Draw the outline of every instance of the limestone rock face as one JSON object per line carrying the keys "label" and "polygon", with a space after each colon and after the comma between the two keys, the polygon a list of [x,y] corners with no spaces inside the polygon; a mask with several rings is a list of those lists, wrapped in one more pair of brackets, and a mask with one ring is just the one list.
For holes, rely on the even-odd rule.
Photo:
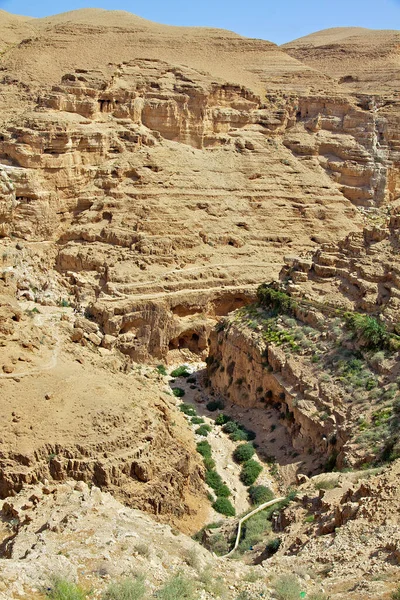
{"label": "limestone rock face", "polygon": [[[103,334],[117,337],[116,346],[133,358],[166,357],[169,348],[196,342],[180,335],[200,337],[199,354],[206,352],[210,312],[193,303],[192,316],[199,310],[205,323],[182,323],[164,315],[160,321],[169,323],[158,341],[153,308],[143,308],[148,301],[161,306],[160,315],[171,306],[170,294],[180,294],[188,305],[191,292],[198,289],[203,307],[226,290],[250,296],[258,283],[278,276],[285,254],[311,254],[321,242],[335,242],[348,233],[362,231],[363,216],[357,207],[385,206],[396,199],[399,191],[398,107],[386,88],[370,94],[340,84],[328,68],[315,68],[290,56],[292,48],[280,49],[268,42],[243,38],[231,32],[206,29],[164,27],[124,13],[86,10],[44,19],[17,21],[33,33],[8,49],[2,60],[4,90],[1,99],[2,135],[0,141],[2,235],[13,235],[30,242],[49,242],[56,253],[54,264],[79,309],[89,308],[103,323]],[[144,323],[133,331],[127,323],[132,318]],[[121,327],[107,322],[118,313]],[[332,273],[331,265],[324,265],[319,272]]]}

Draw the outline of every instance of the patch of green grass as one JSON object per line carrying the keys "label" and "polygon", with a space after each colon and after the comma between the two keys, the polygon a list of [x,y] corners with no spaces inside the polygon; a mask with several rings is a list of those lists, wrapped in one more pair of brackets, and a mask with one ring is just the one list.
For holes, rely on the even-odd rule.
{"label": "patch of green grass", "polygon": [[193,425],[197,425],[204,424],[204,422],[205,422],[203,418],[198,416],[194,416],[191,418],[191,422]]}
{"label": "patch of green grass", "polygon": [[247,486],[251,486],[256,480],[262,471],[262,466],[256,461],[251,459],[243,463],[242,470],[240,476],[240,480]]}
{"label": "patch of green grass", "polygon": [[157,598],[160,600],[196,600],[196,593],[194,583],[182,574],[175,574],[157,591]]}
{"label": "patch of green grass", "polygon": [[213,598],[225,598],[227,594],[227,590],[224,582],[222,576],[216,576],[215,570],[210,566],[205,569],[199,574],[199,581],[203,589]]}
{"label": "patch of green grass", "polygon": [[315,519],[315,516],[314,515],[310,515],[308,516],[304,519],[305,523],[313,523]]}
{"label": "patch of green grass", "polygon": [[82,588],[76,584],[66,579],[59,576],[52,576],[49,588],[46,593],[46,596],[51,600],[86,600],[87,591]]}
{"label": "patch of green grass", "polygon": [[142,600],[146,593],[146,588],[144,578],[145,577],[141,576],[135,579],[127,578],[117,582],[111,582],[105,591],[101,596],[102,600]]}
{"label": "patch of green grass", "polygon": [[397,590],[393,591],[391,595],[391,600],[400,600],[400,586],[398,586]]}
{"label": "patch of green grass", "polygon": [[212,506],[213,506],[214,510],[226,516],[235,516],[235,509],[229,499],[225,497],[218,497],[217,499]]}
{"label": "patch of green grass", "polygon": [[173,370],[170,374],[172,378],[182,377],[186,378],[190,376],[192,374],[187,370],[187,366],[185,365],[183,365]]}

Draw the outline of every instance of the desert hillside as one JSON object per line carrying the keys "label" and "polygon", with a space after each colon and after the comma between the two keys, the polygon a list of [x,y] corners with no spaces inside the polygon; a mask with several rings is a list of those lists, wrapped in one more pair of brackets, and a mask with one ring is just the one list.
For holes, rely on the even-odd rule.
{"label": "desert hillside", "polygon": [[0,599],[79,599],[249,600],[260,597],[277,600],[396,600],[399,596],[398,482],[400,451],[400,296],[399,233],[400,165],[399,32],[348,28],[324,30],[281,46],[220,29],[165,26],[122,11],[87,9],[36,19],[0,12],[0,380],[2,392],[0,470]]}

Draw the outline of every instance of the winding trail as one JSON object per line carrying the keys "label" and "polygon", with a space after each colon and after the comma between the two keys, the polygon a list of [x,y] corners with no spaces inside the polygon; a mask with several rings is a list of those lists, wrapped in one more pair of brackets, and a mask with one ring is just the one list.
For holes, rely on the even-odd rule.
{"label": "winding trail", "polygon": [[217,558],[227,558],[235,552],[239,545],[242,527],[242,524],[247,520],[259,512],[271,506],[284,500],[286,497],[280,497],[262,504],[258,507],[240,519],[238,523],[238,529],[235,544],[232,550],[227,554]]}

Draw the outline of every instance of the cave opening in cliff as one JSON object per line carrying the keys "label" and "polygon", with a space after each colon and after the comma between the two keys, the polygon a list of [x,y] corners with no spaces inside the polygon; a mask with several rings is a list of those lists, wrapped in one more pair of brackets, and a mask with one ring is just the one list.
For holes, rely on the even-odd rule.
{"label": "cave opening in cliff", "polygon": [[189,330],[170,340],[169,345],[169,350],[177,350],[187,349],[194,354],[201,354],[205,350],[206,346],[206,341],[205,336],[193,330]]}

